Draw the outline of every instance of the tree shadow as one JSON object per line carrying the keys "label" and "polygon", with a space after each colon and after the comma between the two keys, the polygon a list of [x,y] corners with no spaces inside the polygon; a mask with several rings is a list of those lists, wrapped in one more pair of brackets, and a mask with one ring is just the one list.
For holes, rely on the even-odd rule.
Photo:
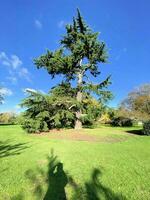
{"label": "tree shadow", "polygon": [[21,193],[11,198],[11,200],[25,200],[25,195],[24,197],[23,193]]}
{"label": "tree shadow", "polygon": [[0,126],[7,126],[14,125],[16,124],[10,123],[0,123]]}
{"label": "tree shadow", "polygon": [[143,130],[142,129],[139,129],[135,130],[131,130],[125,131],[128,133],[137,135],[144,136]]}
{"label": "tree shadow", "polygon": [[102,174],[100,170],[96,168],[92,171],[90,180],[84,184],[84,188],[80,187],[72,180],[71,179],[71,184],[73,187],[75,192],[74,193],[72,200],[80,199],[81,200],[126,200],[126,197],[121,194],[116,194],[109,188],[105,186],[101,183],[99,179]]}
{"label": "tree shadow", "polygon": [[21,154],[24,149],[29,148],[29,146],[25,145],[28,143],[22,143],[12,144],[12,140],[10,143],[10,140],[6,140],[4,141],[0,141],[0,158],[11,156],[17,155]]}
{"label": "tree shadow", "polygon": [[[105,186],[101,183],[100,179],[102,175],[102,173],[99,168],[98,170],[97,168],[93,169],[90,178],[90,180],[86,182],[81,186],[77,184],[73,177],[69,175],[69,173],[64,171],[63,167],[63,163],[61,163],[58,159],[56,155],[55,157],[52,150],[51,156],[48,159],[48,170],[47,172],[40,168],[37,168],[37,171],[29,170],[26,172],[26,176],[31,182],[34,187],[33,194],[38,198],[36,199],[51,200],[105,200],[126,200],[126,199],[122,194],[118,194],[114,193],[111,189]],[[67,184],[69,185],[73,192],[71,197],[69,198],[68,199],[65,190]],[[23,194],[21,194],[12,198],[13,199],[23,200]],[[45,191],[44,185],[47,184],[47,188]]]}
{"label": "tree shadow", "polygon": [[95,127],[95,125],[83,125],[84,128],[90,129],[94,129]]}
{"label": "tree shadow", "polygon": [[102,174],[100,170],[95,168],[92,173],[91,176],[91,180],[89,182],[85,183],[86,192],[87,196],[87,200],[99,200],[103,199],[108,200],[125,200],[126,198],[121,194],[116,194],[110,189],[102,184],[99,180],[99,178]]}

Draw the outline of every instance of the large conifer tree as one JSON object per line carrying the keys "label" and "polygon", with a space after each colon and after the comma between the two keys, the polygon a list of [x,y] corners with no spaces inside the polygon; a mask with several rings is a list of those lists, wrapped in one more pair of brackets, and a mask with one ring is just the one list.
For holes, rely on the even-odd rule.
{"label": "large conifer tree", "polygon": [[83,96],[83,92],[91,91],[97,93],[95,94],[105,97],[109,97],[110,93],[103,90],[110,82],[110,76],[103,81],[98,84],[94,84],[89,80],[91,75],[97,77],[100,73],[98,64],[107,62],[107,54],[105,46],[105,43],[98,40],[98,33],[94,33],[85,22],[80,13],[77,9],[77,17],[73,19],[73,23],[66,26],[66,35],[61,39],[60,44],[61,42],[61,47],[57,50],[53,52],[48,50],[45,54],[35,59],[35,65],[39,68],[45,68],[52,77],[53,79],[57,75],[63,75],[64,79],[63,81],[67,82],[71,82],[72,80],[76,82],[76,88],[75,86],[77,104],[76,108],[76,112],[75,129],[79,129],[82,128],[82,121],[81,123],[82,111],[81,107]]}

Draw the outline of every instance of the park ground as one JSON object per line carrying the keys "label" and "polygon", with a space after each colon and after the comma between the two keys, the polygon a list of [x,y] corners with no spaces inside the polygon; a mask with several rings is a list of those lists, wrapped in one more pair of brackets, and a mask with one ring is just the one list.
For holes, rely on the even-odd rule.
{"label": "park ground", "polygon": [[36,134],[27,134],[20,126],[14,125],[0,125],[0,200],[55,200],[61,199],[74,200],[82,199],[91,200],[126,200],[146,200],[150,199],[150,137],[141,135],[140,128],[136,127],[128,128],[118,128],[102,126],[98,128],[84,129],[82,131],[66,130],[53,130],[48,133]]}

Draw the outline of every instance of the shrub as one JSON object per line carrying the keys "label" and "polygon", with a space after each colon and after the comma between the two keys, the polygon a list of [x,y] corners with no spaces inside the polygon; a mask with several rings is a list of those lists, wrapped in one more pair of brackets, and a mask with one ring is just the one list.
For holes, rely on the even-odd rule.
{"label": "shrub", "polygon": [[146,135],[150,135],[150,120],[145,122],[144,121],[143,128],[143,134]]}
{"label": "shrub", "polygon": [[133,125],[133,121],[129,118],[123,117],[116,117],[111,121],[111,125],[114,126],[121,126],[119,127],[132,126]]}
{"label": "shrub", "polygon": [[35,119],[31,119],[31,118],[29,119],[25,119],[22,125],[23,128],[29,133],[39,133],[43,131],[44,132],[48,131],[49,130],[46,122],[38,119],[39,120]]}
{"label": "shrub", "polygon": [[48,132],[49,130],[47,123],[44,121],[43,124],[43,129],[41,129],[45,132]]}

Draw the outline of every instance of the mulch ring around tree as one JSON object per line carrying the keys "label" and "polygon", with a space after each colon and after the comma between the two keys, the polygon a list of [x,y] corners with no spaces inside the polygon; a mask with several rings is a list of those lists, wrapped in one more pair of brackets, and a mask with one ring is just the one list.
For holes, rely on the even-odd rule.
{"label": "mulch ring around tree", "polygon": [[53,139],[67,140],[78,141],[96,142],[111,143],[122,142],[127,140],[127,137],[121,137],[117,136],[119,137],[105,136],[99,136],[87,134],[86,132],[81,130],[82,131],[74,130],[50,130],[50,131],[46,133],[47,132],[44,132],[37,135],[42,136],[48,136],[48,138]]}

